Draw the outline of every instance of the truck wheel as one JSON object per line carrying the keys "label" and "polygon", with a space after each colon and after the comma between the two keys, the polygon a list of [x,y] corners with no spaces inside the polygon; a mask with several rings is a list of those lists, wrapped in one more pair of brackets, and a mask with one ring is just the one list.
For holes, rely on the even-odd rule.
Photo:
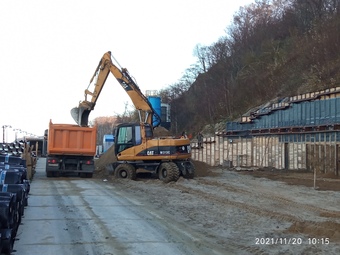
{"label": "truck wheel", "polygon": [[160,181],[161,180],[165,183],[167,183],[173,181],[177,181],[179,177],[179,169],[177,165],[175,163],[171,162],[166,162],[161,164],[158,173]]}
{"label": "truck wheel", "polygon": [[128,179],[135,180],[136,178],[136,171],[134,166],[130,164],[125,163],[117,166],[115,170],[115,177],[118,179]]}
{"label": "truck wheel", "polygon": [[46,177],[53,177],[53,173],[50,171],[46,171]]}

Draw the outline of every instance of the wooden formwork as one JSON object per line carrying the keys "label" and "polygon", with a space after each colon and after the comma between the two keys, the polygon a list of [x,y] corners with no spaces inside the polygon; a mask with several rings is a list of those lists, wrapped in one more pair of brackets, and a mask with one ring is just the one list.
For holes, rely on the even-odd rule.
{"label": "wooden formwork", "polygon": [[204,146],[200,149],[196,148],[195,144],[192,145],[192,159],[204,162],[212,166],[225,165],[239,167],[272,167],[278,169],[292,169],[297,170],[299,169],[311,171],[315,170],[320,173],[334,172],[338,176],[340,166],[339,162],[340,158],[340,142],[333,140],[326,142],[311,142],[301,139],[284,140],[277,135],[267,136],[237,137],[229,137],[216,135],[215,137],[205,138],[203,142]]}
{"label": "wooden formwork", "polygon": [[339,147],[340,145],[335,143],[331,144],[319,144],[309,143],[306,147],[306,152],[307,156],[306,161],[307,168],[310,172],[316,170],[317,173],[323,173],[334,172],[335,175],[339,175],[339,166],[340,152]]}

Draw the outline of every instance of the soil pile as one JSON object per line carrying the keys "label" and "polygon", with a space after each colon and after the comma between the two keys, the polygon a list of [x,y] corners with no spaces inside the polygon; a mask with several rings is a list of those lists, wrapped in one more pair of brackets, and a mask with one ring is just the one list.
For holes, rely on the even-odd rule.
{"label": "soil pile", "polygon": [[98,173],[102,171],[105,171],[107,166],[115,162],[116,162],[116,158],[114,150],[114,146],[111,146],[106,152],[101,155],[101,157],[95,160],[95,172]]}
{"label": "soil pile", "polygon": [[154,132],[154,137],[162,137],[171,136],[171,133],[165,128],[160,126],[155,128],[154,127],[153,134]]}
{"label": "soil pile", "polygon": [[195,171],[195,177],[215,176],[218,174],[212,171],[213,167],[203,162],[192,160],[193,165],[194,163]]}

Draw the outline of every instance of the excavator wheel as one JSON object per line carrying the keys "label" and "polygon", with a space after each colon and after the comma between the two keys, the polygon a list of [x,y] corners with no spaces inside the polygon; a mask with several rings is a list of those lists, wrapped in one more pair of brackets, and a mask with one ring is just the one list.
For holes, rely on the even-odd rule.
{"label": "excavator wheel", "polygon": [[115,172],[115,177],[118,179],[128,179],[135,180],[136,178],[136,170],[134,166],[130,164],[126,163],[124,163],[117,166],[114,172]]}
{"label": "excavator wheel", "polygon": [[179,178],[179,174],[180,174],[178,166],[173,162],[166,162],[161,164],[158,171],[159,179],[166,183],[173,181],[175,181],[176,182]]}

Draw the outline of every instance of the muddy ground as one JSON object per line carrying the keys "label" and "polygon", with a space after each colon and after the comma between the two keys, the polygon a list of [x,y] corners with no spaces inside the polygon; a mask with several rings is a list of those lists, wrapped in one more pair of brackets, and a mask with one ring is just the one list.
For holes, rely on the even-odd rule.
{"label": "muddy ground", "polygon": [[[289,185],[299,185],[307,187],[314,187],[314,173],[301,170],[286,170],[268,169],[256,169],[256,171],[245,171],[247,172],[242,171],[243,174],[247,174],[251,175],[255,177],[263,178],[267,178],[271,180],[284,182]],[[316,176],[315,189],[319,190],[340,191],[340,176],[336,176],[334,173],[322,174],[318,173]]]}
{"label": "muddy ground", "polygon": [[209,242],[226,251],[225,254],[229,254],[230,248],[240,254],[340,254],[340,179],[336,176],[317,175],[316,188],[314,188],[314,177],[313,173],[297,171],[285,171],[270,169],[229,169],[221,167],[212,167],[200,162],[194,162],[196,169],[196,177],[191,180],[181,178],[176,182],[165,184],[156,178],[140,172],[136,181],[124,181],[114,179],[109,170],[101,169],[96,171],[95,177],[110,182],[117,187],[129,197],[133,197],[146,204],[156,212],[160,212],[168,217],[178,224],[181,224],[202,237],[196,241]]}

